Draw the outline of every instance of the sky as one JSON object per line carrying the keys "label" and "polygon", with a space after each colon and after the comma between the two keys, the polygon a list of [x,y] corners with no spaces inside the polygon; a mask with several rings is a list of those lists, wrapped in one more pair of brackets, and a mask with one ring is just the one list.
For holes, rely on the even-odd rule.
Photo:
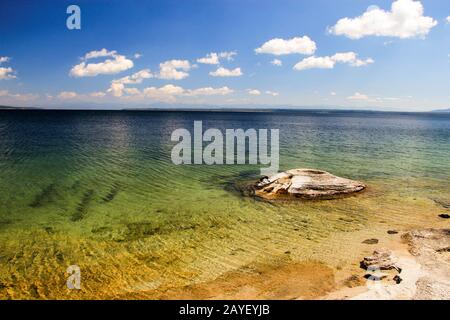
{"label": "sky", "polygon": [[[259,107],[263,106],[286,107],[366,109],[401,111],[426,111],[450,107],[450,0],[273,0],[101,1],[24,1],[0,1],[0,105],[35,106],[55,108],[120,108],[124,107],[179,106]],[[73,22],[72,10],[68,15],[67,9],[71,4],[80,7],[80,29],[68,29],[67,19]]]}

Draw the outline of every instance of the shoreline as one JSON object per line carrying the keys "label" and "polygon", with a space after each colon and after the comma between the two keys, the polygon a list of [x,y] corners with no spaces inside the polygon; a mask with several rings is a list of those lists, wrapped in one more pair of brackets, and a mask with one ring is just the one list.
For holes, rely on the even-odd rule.
{"label": "shoreline", "polygon": [[[341,288],[321,298],[325,300],[419,300],[450,300],[450,258],[448,254],[450,246],[450,229],[420,229],[403,233],[397,246],[382,249],[390,251],[401,271],[397,272],[382,271],[377,274],[383,279],[368,279],[364,285],[348,288]],[[401,282],[396,283],[391,280],[393,275],[398,276]],[[361,269],[361,275],[367,275],[371,273]]]}
{"label": "shoreline", "polygon": [[[382,249],[391,251],[400,272],[390,270],[379,273],[381,280],[375,276],[367,279],[368,271],[361,268],[358,274],[345,270],[339,275],[333,267],[318,261],[306,261],[300,262],[292,261],[289,256],[278,257],[267,263],[260,263],[250,264],[237,270],[227,272],[215,279],[182,287],[169,289],[163,292],[157,290],[145,291],[135,291],[113,297],[113,299],[139,299],[188,300],[192,299],[221,300],[237,299],[242,300],[392,300],[439,300],[450,300],[450,259],[448,255],[450,244],[450,229],[416,229],[410,231],[398,232],[396,239]],[[397,277],[401,278],[399,282],[393,281]]]}

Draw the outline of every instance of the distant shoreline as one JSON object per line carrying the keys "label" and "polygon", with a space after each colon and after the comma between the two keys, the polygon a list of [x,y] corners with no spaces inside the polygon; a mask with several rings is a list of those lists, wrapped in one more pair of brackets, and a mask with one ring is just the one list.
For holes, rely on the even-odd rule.
{"label": "distant shoreline", "polygon": [[31,107],[0,106],[0,111],[65,111],[114,112],[206,112],[229,113],[295,113],[299,112],[322,113],[384,113],[407,114],[450,114],[450,109],[426,111],[395,111],[379,110],[345,109],[301,108],[129,108],[103,109],[99,108],[95,109],[69,108],[53,108]]}

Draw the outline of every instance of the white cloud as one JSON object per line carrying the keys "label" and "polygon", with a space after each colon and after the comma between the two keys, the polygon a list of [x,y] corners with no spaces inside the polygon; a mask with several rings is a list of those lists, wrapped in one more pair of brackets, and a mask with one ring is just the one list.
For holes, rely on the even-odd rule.
{"label": "white cloud", "polygon": [[278,66],[282,66],[282,61],[278,59],[273,59],[270,63],[273,65]]}
{"label": "white cloud", "polygon": [[110,86],[110,88],[106,91],[112,94],[113,96],[117,97],[121,97],[125,88],[124,84],[119,82],[115,82],[113,81]]}
{"label": "white cloud", "polygon": [[279,92],[269,91],[264,92],[269,95],[275,96],[274,97],[279,95],[279,93],[277,93]]}
{"label": "white cloud", "polygon": [[10,58],[5,56],[6,57],[0,57],[0,64],[7,62],[11,59]]}
{"label": "white cloud", "polygon": [[84,59],[85,60],[97,58],[101,57],[105,57],[109,56],[113,57],[118,54],[117,53],[117,52],[113,50],[114,51],[108,51],[107,49],[103,48],[104,49],[91,51],[85,54]]}
{"label": "white cloud", "polygon": [[57,97],[60,99],[64,100],[77,98],[78,96],[79,95],[75,92],[71,91],[62,91],[64,92],[60,92]]}
{"label": "white cloud", "polygon": [[404,38],[425,37],[437,23],[433,18],[424,16],[424,8],[420,1],[408,0],[397,0],[392,3],[391,11],[386,11],[375,6],[371,6],[361,16],[354,18],[341,18],[335,25],[328,30],[335,35],[344,35],[352,39],[359,39],[366,36],[382,36]]}
{"label": "white cloud", "polygon": [[6,103],[13,103],[18,101],[23,102],[31,101],[32,100],[36,100],[39,96],[35,94],[25,93],[12,93],[7,90],[0,90],[0,97],[5,98]]}
{"label": "white cloud", "polygon": [[318,57],[312,56],[314,57],[309,57],[304,59],[296,64],[294,67],[295,70],[303,70],[315,68],[324,69],[330,69],[334,68],[335,62],[336,61],[333,61],[331,57],[327,56],[323,57]]}
{"label": "white cloud", "polygon": [[446,19],[447,23],[450,23],[450,17],[449,15]]}
{"label": "white cloud", "polygon": [[216,65],[220,63],[220,59],[225,59],[228,61],[232,61],[234,56],[238,54],[234,51],[230,51],[232,52],[222,52],[218,53],[212,52],[208,54],[204,57],[196,60],[198,63]]}
{"label": "white cloud", "polygon": [[234,92],[233,90],[225,86],[225,87],[216,88],[210,87],[205,87],[192,90],[187,90],[186,95],[189,96],[201,96],[222,95],[226,95],[230,94]]}
{"label": "white cloud", "polygon": [[364,93],[355,92],[354,94],[346,98],[349,100],[358,101],[362,101],[374,103],[379,103],[394,102],[401,101],[407,99],[411,99],[411,97],[402,97],[404,98],[396,97],[384,97],[372,95],[362,94]]}
{"label": "white cloud", "polygon": [[215,65],[219,64],[219,57],[217,53],[209,53],[211,54],[207,54],[206,57],[201,58],[197,59],[198,64],[199,63],[206,64],[211,64]]}
{"label": "white cloud", "polygon": [[[0,80],[5,80],[12,79],[16,78],[15,74],[15,70],[14,70],[10,67],[0,67]],[[10,58],[5,56],[6,57],[0,57],[0,64],[10,61]]]}
{"label": "white cloud", "polygon": [[329,95],[336,96],[337,94],[337,93],[333,91],[329,93],[331,94]]}
{"label": "white cloud", "polygon": [[139,95],[140,93],[139,89],[135,88],[124,88],[123,90],[126,94],[131,95]]}
{"label": "white cloud", "polygon": [[188,71],[192,68],[188,60],[170,60],[160,64],[160,71],[158,76],[160,79],[173,80],[180,80],[185,78],[189,76]]}
{"label": "white cloud", "polygon": [[135,73],[130,76],[127,76],[120,79],[118,81],[124,84],[136,84],[143,83],[141,82],[145,79],[152,78],[153,76],[149,69],[144,69]]}
{"label": "white cloud", "polygon": [[[100,49],[102,50],[88,52],[84,57],[84,61],[77,65],[73,66],[69,74],[74,77],[91,77],[96,76],[102,74],[116,74],[123,71],[130,69],[134,66],[133,61],[126,58],[125,56],[117,54],[117,51],[109,51],[105,49]],[[87,60],[100,57],[110,57],[113,59],[106,59],[102,62],[94,63],[87,63]]]}
{"label": "white cloud", "polygon": [[138,53],[135,53],[134,56],[135,59],[138,59],[142,57],[142,54]]}
{"label": "white cloud", "polygon": [[233,60],[235,55],[237,55],[237,52],[236,51],[233,51],[229,52],[220,52],[219,54],[219,58],[226,59],[227,61],[231,61]]}
{"label": "white cloud", "polygon": [[13,79],[17,77],[14,75],[14,71],[11,67],[3,68],[5,67],[0,67],[0,80],[4,80]]}
{"label": "white cloud", "polygon": [[216,70],[216,71],[208,73],[212,76],[217,77],[237,77],[242,75],[244,73],[242,73],[240,68],[230,69],[228,69],[221,67]]}
{"label": "white cloud", "polygon": [[105,96],[106,94],[103,92],[93,92],[88,95],[94,98],[101,98]]}
{"label": "white cloud", "polygon": [[123,91],[125,90],[125,85],[128,84],[140,84],[145,79],[152,78],[153,76],[149,69],[143,69],[129,76],[121,77],[123,78],[113,80],[110,87],[107,91],[113,94],[114,96],[119,97],[123,95]]}
{"label": "white cloud", "polygon": [[357,58],[357,54],[353,52],[347,52],[345,53],[337,53],[333,56],[330,58],[334,61],[340,63],[345,63],[355,67],[359,67],[374,63],[374,59],[370,58],[363,60],[361,60]]}
{"label": "white cloud", "polygon": [[374,63],[374,59],[370,58],[363,60],[357,58],[357,54],[353,52],[346,52],[344,53],[336,53],[335,55],[331,56],[318,57],[314,56],[306,58],[297,63],[294,67],[295,70],[303,70],[316,68],[321,69],[333,69],[336,63],[340,63],[347,64],[354,67],[361,67],[370,64]]}
{"label": "white cloud", "polygon": [[124,96],[124,98],[128,98],[133,97],[136,99],[141,99],[150,98],[154,100],[166,102],[174,102],[179,97],[189,97],[212,96],[222,96],[230,94],[235,91],[225,86],[217,88],[209,87],[204,87],[193,89],[184,89],[183,87],[170,84],[168,84],[161,87],[153,87],[155,86],[144,88],[142,91],[136,88],[125,88],[121,90],[129,96]]}
{"label": "white cloud", "polygon": [[210,96],[219,95],[221,96],[230,94],[234,92],[233,90],[225,86],[225,87],[216,88],[210,87],[203,87],[195,89],[185,89],[179,86],[169,84],[162,87],[150,87],[146,88],[142,91],[142,95],[145,99],[145,97],[160,101],[171,102],[175,101],[177,97],[181,97],[182,96],[187,97]]}
{"label": "white cloud", "polygon": [[259,90],[255,89],[248,89],[247,92],[251,95],[261,95],[261,92]]}
{"label": "white cloud", "polygon": [[270,40],[266,42],[260,47],[254,50],[256,53],[260,53],[276,55],[301,54],[308,55],[313,54],[316,50],[316,46],[315,42],[311,40],[307,35],[302,37],[296,37],[291,39],[283,40],[285,39],[275,38]]}
{"label": "white cloud", "polygon": [[[104,98],[106,95],[106,93],[101,91],[97,92],[86,93],[86,94],[79,93],[72,91],[62,91],[55,97],[61,100],[67,100],[88,101],[92,101],[98,99]],[[54,96],[47,94],[47,99],[52,100]]]}
{"label": "white cloud", "polygon": [[357,92],[352,95],[348,97],[347,98],[347,99],[352,100],[363,100],[367,101],[371,100],[368,95]]}

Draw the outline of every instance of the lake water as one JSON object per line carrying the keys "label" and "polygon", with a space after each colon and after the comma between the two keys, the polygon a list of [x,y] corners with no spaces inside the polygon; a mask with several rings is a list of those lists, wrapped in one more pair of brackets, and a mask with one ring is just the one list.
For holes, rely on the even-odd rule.
{"label": "lake water", "polygon": [[[441,204],[450,201],[450,114],[345,112],[329,111],[235,112],[0,111],[0,298],[109,298],[140,291],[154,297],[167,290],[212,280],[225,273],[256,263],[285,260],[296,262],[313,261],[325,264],[337,272],[354,270],[361,253],[368,250],[361,240],[376,237],[382,243],[389,240],[385,230],[433,226],[441,223],[436,216],[446,210]],[[259,165],[173,165],[169,156],[175,143],[170,141],[171,132],[178,128],[192,129],[195,120],[203,120],[203,128],[257,128],[280,129],[280,171],[295,168],[317,168],[341,176],[362,181],[368,185],[367,191],[354,197],[327,201],[270,203],[243,196],[235,189],[236,184],[259,179]],[[77,264],[81,270],[82,291],[71,291],[66,288],[66,268]]]}

